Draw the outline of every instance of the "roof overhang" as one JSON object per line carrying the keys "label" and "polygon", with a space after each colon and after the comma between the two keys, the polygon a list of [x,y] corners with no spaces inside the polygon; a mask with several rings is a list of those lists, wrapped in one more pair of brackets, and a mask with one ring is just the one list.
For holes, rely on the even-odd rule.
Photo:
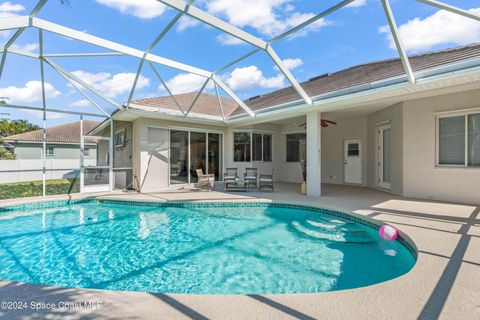
{"label": "roof overhang", "polygon": [[111,116],[115,120],[122,120],[131,121],[140,118],[152,118],[175,121],[179,122],[202,123],[210,124],[220,126],[226,126],[226,125],[222,117],[208,115],[192,112],[190,112],[188,117],[184,117],[180,111],[168,109],[160,107],[151,107],[130,103],[128,108],[118,111]]}

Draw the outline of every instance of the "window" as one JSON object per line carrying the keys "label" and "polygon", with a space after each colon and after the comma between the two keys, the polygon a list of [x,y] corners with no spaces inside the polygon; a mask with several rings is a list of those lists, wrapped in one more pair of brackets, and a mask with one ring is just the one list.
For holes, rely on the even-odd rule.
{"label": "window", "polygon": [[463,166],[473,167],[480,166],[480,113],[474,114],[467,114],[456,116],[442,117],[438,119],[438,165]]}
{"label": "window", "polygon": [[253,161],[262,161],[263,156],[262,143],[262,134],[254,133],[252,134],[253,148]]}
{"label": "window", "polygon": [[90,148],[84,148],[84,156],[86,157],[90,156]]}
{"label": "window", "polygon": [[287,157],[286,162],[299,162],[306,159],[306,133],[299,133],[297,134],[286,134],[286,150]]}
{"label": "window", "polygon": [[115,147],[119,148],[124,146],[126,143],[126,132],[125,128],[118,130],[115,134]]}
{"label": "window", "polygon": [[46,155],[49,156],[53,156],[54,154],[54,146],[46,146]]}
{"label": "window", "polygon": [[348,143],[348,147],[347,152],[348,156],[359,156],[360,154],[360,152],[359,143]]}
{"label": "window", "polygon": [[261,161],[266,162],[272,162],[272,136],[269,134],[246,132],[238,132],[234,134],[234,161],[239,162]]}
{"label": "window", "polygon": [[272,136],[268,134],[264,134],[263,137],[263,161],[266,162],[271,162],[272,160]]}
{"label": "window", "polygon": [[250,156],[251,148],[251,134],[246,132],[238,132],[234,133],[234,161],[239,162],[250,162],[251,158]]}

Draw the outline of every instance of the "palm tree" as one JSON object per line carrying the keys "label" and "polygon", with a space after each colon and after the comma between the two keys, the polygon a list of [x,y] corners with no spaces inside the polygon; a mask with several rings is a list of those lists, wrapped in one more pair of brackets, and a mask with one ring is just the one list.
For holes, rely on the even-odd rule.
{"label": "palm tree", "polygon": [[37,125],[31,123],[26,120],[15,120],[1,119],[0,122],[0,138],[12,135],[19,134],[36,130],[40,129],[41,128]]}

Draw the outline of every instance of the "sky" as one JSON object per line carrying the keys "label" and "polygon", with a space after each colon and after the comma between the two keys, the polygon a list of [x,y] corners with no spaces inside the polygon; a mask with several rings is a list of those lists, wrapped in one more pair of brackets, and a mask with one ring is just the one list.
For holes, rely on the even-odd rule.
{"label": "sky", "polygon": [[[357,0],[345,7],[272,46],[298,81],[304,81],[321,74],[337,71],[362,63],[398,57],[380,0]],[[62,6],[59,0],[49,0],[37,17],[141,50],[146,49],[178,12],[153,0],[70,0],[70,6]],[[341,0],[196,0],[193,5],[262,39],[268,41],[335,4]],[[412,0],[389,0],[408,55],[480,42],[480,23]],[[182,17],[164,38],[153,48],[152,53],[210,71],[214,71],[255,48],[242,42],[192,18]],[[140,61],[136,58],[125,56],[102,57],[52,57],[52,61],[78,77],[108,98],[120,104],[127,102]],[[291,85],[264,51],[258,53],[228,68],[219,74],[225,83],[242,99],[273,91]],[[8,97],[8,103],[41,108],[40,62],[35,59],[9,54],[0,81],[0,97]],[[99,113],[98,109],[51,67],[45,63],[47,108]],[[156,64],[155,68],[173,93],[197,91],[205,82],[205,78]],[[44,54],[108,52],[107,50],[44,31]],[[166,91],[148,64],[144,64],[133,96],[133,100],[166,95]],[[36,2],[31,0],[0,1],[0,17],[29,14]],[[14,49],[38,53],[38,29],[28,28],[13,44]],[[38,124],[43,120],[41,112],[0,108],[0,118],[25,119]],[[446,3],[480,14],[480,0],[442,0]],[[49,112],[47,126],[79,120],[77,116]],[[94,95],[88,94],[109,114],[117,108]],[[14,31],[0,31],[0,46],[6,43]],[[206,87],[207,92],[214,93],[214,87],[210,82]]]}

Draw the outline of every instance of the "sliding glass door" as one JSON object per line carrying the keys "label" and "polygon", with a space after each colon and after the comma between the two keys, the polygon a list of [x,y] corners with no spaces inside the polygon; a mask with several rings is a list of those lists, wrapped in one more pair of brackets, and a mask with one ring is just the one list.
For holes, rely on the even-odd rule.
{"label": "sliding glass door", "polygon": [[170,133],[170,185],[181,184],[187,184],[189,181],[188,166],[189,168],[189,153],[188,140],[189,131],[181,131],[171,130]]}
{"label": "sliding glass door", "polygon": [[190,150],[191,154],[190,165],[191,170],[190,171],[191,178],[190,179],[190,183],[197,183],[198,181],[196,169],[201,169],[202,173],[206,173],[206,138],[207,134],[200,132],[190,132]]}
{"label": "sliding glass door", "polygon": [[222,157],[223,153],[222,146],[222,134],[208,133],[208,174],[215,174],[215,180],[218,181],[222,180]]}
{"label": "sliding glass door", "polygon": [[193,184],[198,182],[197,169],[201,169],[203,174],[214,174],[217,181],[222,180],[222,159],[223,155],[222,138],[222,134],[192,131],[170,130],[170,185],[183,184]]}

